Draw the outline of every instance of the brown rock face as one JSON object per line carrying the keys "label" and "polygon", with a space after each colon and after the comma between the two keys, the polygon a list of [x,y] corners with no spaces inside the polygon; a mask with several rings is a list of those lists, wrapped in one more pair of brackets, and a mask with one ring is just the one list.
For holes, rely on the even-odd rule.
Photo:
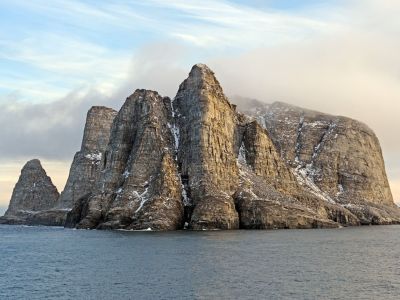
{"label": "brown rock face", "polygon": [[265,118],[265,126],[271,133],[272,137],[281,150],[282,155],[290,164],[308,177],[320,188],[332,198],[341,202],[355,202],[364,201],[381,204],[394,204],[386,175],[381,149],[377,137],[367,126],[357,121],[342,117],[337,117],[306,110],[275,102],[270,108]]}
{"label": "brown rock face", "polygon": [[245,161],[252,169],[255,174],[262,177],[276,189],[285,192],[298,188],[298,185],[295,177],[281,158],[266,130],[261,127],[256,120],[248,123],[244,132],[242,149],[245,151]]}
{"label": "brown rock face", "polygon": [[162,97],[155,92],[146,90],[138,90],[128,98],[116,117],[111,130],[110,140],[101,163],[103,168],[101,177],[87,203],[81,203],[85,208],[86,213],[79,221],[78,228],[121,228],[171,230],[179,228],[182,224],[183,208],[181,197],[181,183],[173,158],[175,154],[175,145],[171,130],[173,122],[170,99]]}
{"label": "brown rock face", "polygon": [[186,192],[191,201],[193,212],[189,220],[189,229],[214,229],[257,228],[290,228],[327,227],[338,226],[339,219],[345,224],[358,224],[357,218],[348,211],[319,198],[301,187],[293,173],[281,158],[267,132],[256,122],[236,112],[235,107],[229,103],[212,71],[203,65],[195,65],[187,78],[181,85],[174,101],[175,113],[180,134],[178,160]]}
{"label": "brown rock face", "polygon": [[358,225],[359,221],[351,212],[337,205],[328,202],[321,196],[306,189],[298,182],[288,166],[281,160],[276,149],[265,130],[257,123],[253,121],[248,123],[244,136],[244,141],[239,152],[238,160],[240,179],[240,184],[234,196],[236,203],[236,207],[239,213],[240,227],[248,229],[291,228],[307,228],[336,227],[340,224],[345,225]]}
{"label": "brown rock face", "polygon": [[227,99],[213,73],[207,66],[199,64],[193,67],[188,77],[180,86],[174,101],[175,113],[180,135],[178,157],[181,174],[185,182],[189,197],[194,207],[189,226],[194,229],[213,228],[233,229],[239,227],[238,215],[235,208],[232,196],[238,183],[238,170],[236,162],[235,145],[237,131],[236,120],[236,114],[233,107]]}
{"label": "brown rock face", "polygon": [[88,111],[87,116],[82,143],[80,151],[75,154],[70,170],[69,176],[63,192],[62,192],[57,204],[59,208],[71,209],[76,201],[80,198],[91,193],[100,176],[101,167],[100,163],[109,141],[111,126],[117,112],[109,108],[98,106],[94,106]]}

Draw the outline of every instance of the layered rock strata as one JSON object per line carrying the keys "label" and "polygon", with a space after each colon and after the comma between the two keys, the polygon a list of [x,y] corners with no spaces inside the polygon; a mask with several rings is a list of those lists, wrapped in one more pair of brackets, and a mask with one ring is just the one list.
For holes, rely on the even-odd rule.
{"label": "layered rock strata", "polygon": [[[213,73],[207,66],[199,64],[193,67],[188,77],[180,86],[174,102],[151,91],[138,90],[125,102],[114,122],[108,147],[102,163],[104,169],[92,195],[80,201],[69,215],[66,225],[81,228],[97,228],[152,229],[167,230],[183,228],[185,222],[190,229],[284,228],[334,227],[340,224],[357,225],[359,220],[350,212],[311,193],[302,187],[295,175],[281,158],[267,131],[253,120],[237,112],[235,106],[230,104]],[[166,198],[170,204],[165,205]]]}
{"label": "layered rock strata", "polygon": [[197,65],[192,68],[188,78],[180,86],[174,101],[175,114],[180,135],[179,140],[178,161],[182,177],[185,181],[187,193],[193,206],[193,210],[189,224],[190,228],[196,229],[209,228],[234,229],[239,227],[239,219],[232,196],[238,184],[238,169],[236,161],[236,154],[237,116],[234,109],[225,96],[219,83],[209,68],[204,65]]}

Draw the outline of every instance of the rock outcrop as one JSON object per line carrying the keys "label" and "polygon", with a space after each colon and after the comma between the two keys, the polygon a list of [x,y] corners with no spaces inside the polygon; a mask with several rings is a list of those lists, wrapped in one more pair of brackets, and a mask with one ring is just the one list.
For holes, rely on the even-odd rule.
{"label": "rock outcrop", "polygon": [[173,230],[182,227],[183,207],[180,177],[174,160],[176,147],[173,132],[174,125],[170,98],[162,98],[157,92],[145,90],[137,90],[132,96],[128,97],[115,119],[111,131],[110,141],[101,163],[103,167],[102,173],[91,196],[86,201],[80,201],[79,205],[86,209],[76,208],[70,214],[76,216],[79,210],[78,218],[69,215],[68,222],[70,226],[76,221],[78,228],[103,228],[116,229],[120,228],[141,229],[151,228],[161,230]]}
{"label": "rock outcrop", "polygon": [[67,209],[71,209],[76,201],[86,195],[91,193],[100,176],[100,172],[102,168],[100,162],[108,144],[112,124],[117,112],[110,108],[99,106],[94,106],[88,111],[86,121],[82,143],[80,151],[75,154],[70,170],[68,179],[57,203],[57,207]]}
{"label": "rock outcrop", "polygon": [[35,225],[43,223],[47,225],[63,225],[63,215],[58,211],[46,212],[53,208],[59,196],[57,189],[53,184],[51,180],[47,175],[40,162],[38,159],[34,159],[27,162],[21,171],[21,174],[13,192],[8,209],[5,214],[5,216],[0,218],[0,223],[7,224],[22,224]]}
{"label": "rock outcrop", "polygon": [[194,65],[187,79],[183,81],[174,100],[149,90],[137,90],[127,99],[118,113],[104,107],[94,107],[89,111],[81,150],[75,155],[67,185],[56,206],[59,210],[69,211],[67,217],[60,218],[50,203],[41,208],[28,219],[43,224],[65,222],[66,227],[133,230],[220,229],[325,228],[366,224],[387,224],[400,223],[400,209],[394,205],[386,176],[382,154],[377,138],[367,126],[348,118],[331,116],[298,108],[280,103],[266,105],[253,100],[247,115],[236,111],[236,106],[229,102],[213,72],[204,64]]}
{"label": "rock outcrop", "polygon": [[[87,116],[82,143],[81,150],[75,154],[66,185],[64,190],[60,196],[52,184],[50,178],[46,175],[38,160],[32,160],[23,168],[20,180],[17,184],[8,210],[3,218],[0,219],[0,223],[57,226],[64,226],[67,214],[78,200],[90,194],[99,178],[102,167],[100,163],[103,154],[108,144],[110,133],[110,128],[117,112],[110,108],[95,106],[88,111]],[[21,179],[29,186],[29,181],[38,181],[38,178],[43,178],[42,188],[39,192],[33,189],[25,189],[21,192]],[[25,205],[21,205],[21,200]]]}
{"label": "rock outcrop", "polygon": [[179,142],[178,159],[181,175],[184,180],[188,197],[192,202],[193,210],[189,224],[192,229],[213,228],[232,229],[239,228],[239,219],[232,196],[238,184],[238,169],[236,161],[236,154],[237,116],[233,106],[229,103],[213,73],[207,66],[199,64],[193,67],[188,77],[180,86],[174,101],[175,114],[179,131]]}
{"label": "rock outcrop", "polygon": [[242,110],[253,115],[268,132],[274,144],[278,149],[283,160],[289,165],[301,184],[315,194],[319,195],[328,201],[342,206],[357,216],[362,224],[386,224],[400,222],[400,215],[398,209],[394,204],[386,174],[382,153],[378,139],[371,129],[359,122],[345,117],[334,116],[304,109],[279,102],[263,105],[259,103],[252,111],[241,105]]}

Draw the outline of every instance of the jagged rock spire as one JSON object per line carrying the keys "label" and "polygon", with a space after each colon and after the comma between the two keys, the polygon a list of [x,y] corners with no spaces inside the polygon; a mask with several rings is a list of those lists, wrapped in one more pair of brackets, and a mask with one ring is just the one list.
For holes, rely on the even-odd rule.
{"label": "jagged rock spire", "polygon": [[235,209],[232,195],[238,184],[238,170],[236,162],[236,114],[234,108],[230,104],[213,72],[206,65],[198,64],[192,68],[187,79],[182,83],[174,100],[180,136],[178,159],[182,176],[187,182],[188,193],[193,202],[194,207],[189,226],[194,229],[209,228],[218,228],[231,229],[239,227],[238,214]]}
{"label": "jagged rock spire", "polygon": [[102,167],[101,161],[108,143],[110,135],[110,129],[117,112],[113,109],[102,106],[93,106],[88,112],[82,141],[81,150],[75,154],[70,170],[69,176],[64,189],[58,201],[57,207],[62,208],[71,209],[76,201],[80,198],[91,193],[96,182],[98,181]]}
{"label": "jagged rock spire", "polygon": [[5,215],[7,216],[16,215],[20,213],[31,212],[36,212],[48,209],[54,206],[59,196],[57,189],[47,175],[40,162],[38,159],[34,159],[27,162],[21,170],[21,174],[13,192],[9,207]]}
{"label": "jagged rock spire", "polygon": [[[123,228],[140,229],[149,228],[161,230],[171,230],[179,228],[182,224],[183,208],[180,177],[174,160],[175,154],[175,144],[172,130],[173,122],[172,117],[171,102],[169,98],[164,98],[154,91],[138,89],[127,99],[117,115],[113,124],[109,143],[104,155],[102,175],[98,181],[91,197],[70,213],[67,225],[72,226],[77,223],[79,228],[99,228],[108,229]],[[83,206],[88,207],[82,215]]]}

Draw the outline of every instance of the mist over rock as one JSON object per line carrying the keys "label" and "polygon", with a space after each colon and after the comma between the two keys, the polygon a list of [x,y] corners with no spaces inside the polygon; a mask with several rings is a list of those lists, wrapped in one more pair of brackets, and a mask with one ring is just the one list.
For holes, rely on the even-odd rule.
{"label": "mist over rock", "polygon": [[243,99],[238,99],[240,109],[253,116],[268,132],[274,144],[279,151],[282,158],[292,169],[301,184],[313,192],[319,194],[327,200],[341,205],[356,215],[363,224],[385,224],[399,221],[399,212],[395,206],[386,174],[382,152],[378,139],[372,130],[363,123],[346,117],[334,116],[293,106],[282,102],[275,102],[271,104],[258,103],[249,107]]}
{"label": "mist over rock", "polygon": [[[36,207],[30,218],[18,219],[18,223],[30,223],[94,229],[163,230],[191,229],[196,230],[221,229],[325,228],[366,224],[389,224],[400,223],[400,210],[393,202],[378,139],[366,125],[351,119],[311,111],[281,103],[265,104],[256,100],[237,99],[238,108],[228,100],[213,72],[204,63],[193,66],[188,76],[179,87],[176,97],[172,100],[150,90],[137,89],[125,102],[118,112],[104,107],[92,107],[88,113],[81,150],[75,155],[64,191],[57,200],[58,192],[52,199],[32,197],[27,187],[35,180],[34,172],[23,171],[26,184],[17,183],[18,192],[10,206],[10,212]],[[6,216],[0,222],[17,223]],[[30,199],[25,208],[23,199]]]}

